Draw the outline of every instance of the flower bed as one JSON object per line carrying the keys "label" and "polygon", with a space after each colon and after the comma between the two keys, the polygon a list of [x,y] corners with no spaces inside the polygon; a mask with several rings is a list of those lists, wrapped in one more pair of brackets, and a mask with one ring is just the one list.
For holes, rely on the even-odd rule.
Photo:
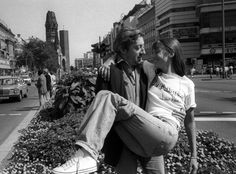
{"label": "flower bed", "polygon": [[[78,128],[86,110],[94,95],[94,88],[90,81],[87,79],[77,77],[76,83],[70,76],[71,80],[67,80],[67,84],[60,88],[65,91],[60,93],[60,95],[67,98],[65,102],[59,98],[59,94],[56,94],[54,103],[48,104],[46,108],[42,110],[37,117],[33,119],[26,129],[21,130],[21,136],[18,141],[14,146],[11,157],[2,174],[31,174],[35,173],[40,174],[51,174],[50,170],[55,167],[65,162],[75,151],[75,142],[78,137]],[[218,174],[232,174],[236,173],[236,149],[234,143],[219,138],[214,132],[204,131],[197,131],[197,143],[199,167],[198,174]],[[178,174],[187,173],[189,161],[190,151],[188,146],[186,133],[182,129],[178,142],[173,150],[165,156],[165,162],[167,173],[174,173]],[[115,173],[114,169],[101,161],[101,167],[97,173]],[[63,114],[55,115],[59,113],[58,109],[66,111]],[[73,95],[79,96],[79,98],[73,98]],[[82,98],[87,98],[81,103]],[[142,173],[140,167],[138,173]]]}

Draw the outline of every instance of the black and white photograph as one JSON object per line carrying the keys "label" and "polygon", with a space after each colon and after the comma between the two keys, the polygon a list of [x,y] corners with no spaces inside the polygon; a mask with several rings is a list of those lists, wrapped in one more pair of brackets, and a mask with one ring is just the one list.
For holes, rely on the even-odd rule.
{"label": "black and white photograph", "polygon": [[236,174],[236,0],[0,0],[0,174]]}

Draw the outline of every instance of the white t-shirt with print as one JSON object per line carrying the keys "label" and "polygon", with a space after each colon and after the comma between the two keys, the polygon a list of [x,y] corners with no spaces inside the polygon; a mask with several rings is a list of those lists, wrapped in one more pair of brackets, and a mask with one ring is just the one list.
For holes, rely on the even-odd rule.
{"label": "white t-shirt with print", "polygon": [[[156,78],[155,75],[154,65],[144,60],[143,66],[144,70],[148,77],[149,85],[146,109],[147,112],[154,116],[158,116],[175,121],[178,126],[182,126],[182,124],[186,114],[186,111],[190,108],[196,108],[195,97],[194,83],[190,79],[185,76],[181,77],[176,74],[168,74],[160,73]],[[154,76],[156,79],[154,81]]]}

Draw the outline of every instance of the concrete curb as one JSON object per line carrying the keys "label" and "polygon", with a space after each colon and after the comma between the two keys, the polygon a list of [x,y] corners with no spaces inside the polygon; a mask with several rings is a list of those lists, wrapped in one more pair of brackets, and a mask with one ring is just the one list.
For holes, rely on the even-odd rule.
{"label": "concrete curb", "polygon": [[38,115],[41,109],[40,107],[39,110],[34,110],[30,111],[27,115],[21,122],[12,132],[8,137],[2,144],[0,147],[0,171],[2,170],[7,163],[7,160],[10,156],[10,152],[11,152],[14,145],[18,140],[21,134],[20,135],[19,130],[26,128],[29,124],[32,119]]}

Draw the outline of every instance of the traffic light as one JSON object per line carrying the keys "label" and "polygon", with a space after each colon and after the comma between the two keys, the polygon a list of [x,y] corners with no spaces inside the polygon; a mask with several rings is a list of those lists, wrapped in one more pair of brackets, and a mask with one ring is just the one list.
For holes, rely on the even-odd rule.
{"label": "traffic light", "polygon": [[92,49],[92,52],[98,53],[102,53],[101,52],[100,44],[98,43],[93,44],[91,45]]}
{"label": "traffic light", "polygon": [[107,53],[110,49],[110,45],[105,43],[102,43],[100,47],[102,53]]}

